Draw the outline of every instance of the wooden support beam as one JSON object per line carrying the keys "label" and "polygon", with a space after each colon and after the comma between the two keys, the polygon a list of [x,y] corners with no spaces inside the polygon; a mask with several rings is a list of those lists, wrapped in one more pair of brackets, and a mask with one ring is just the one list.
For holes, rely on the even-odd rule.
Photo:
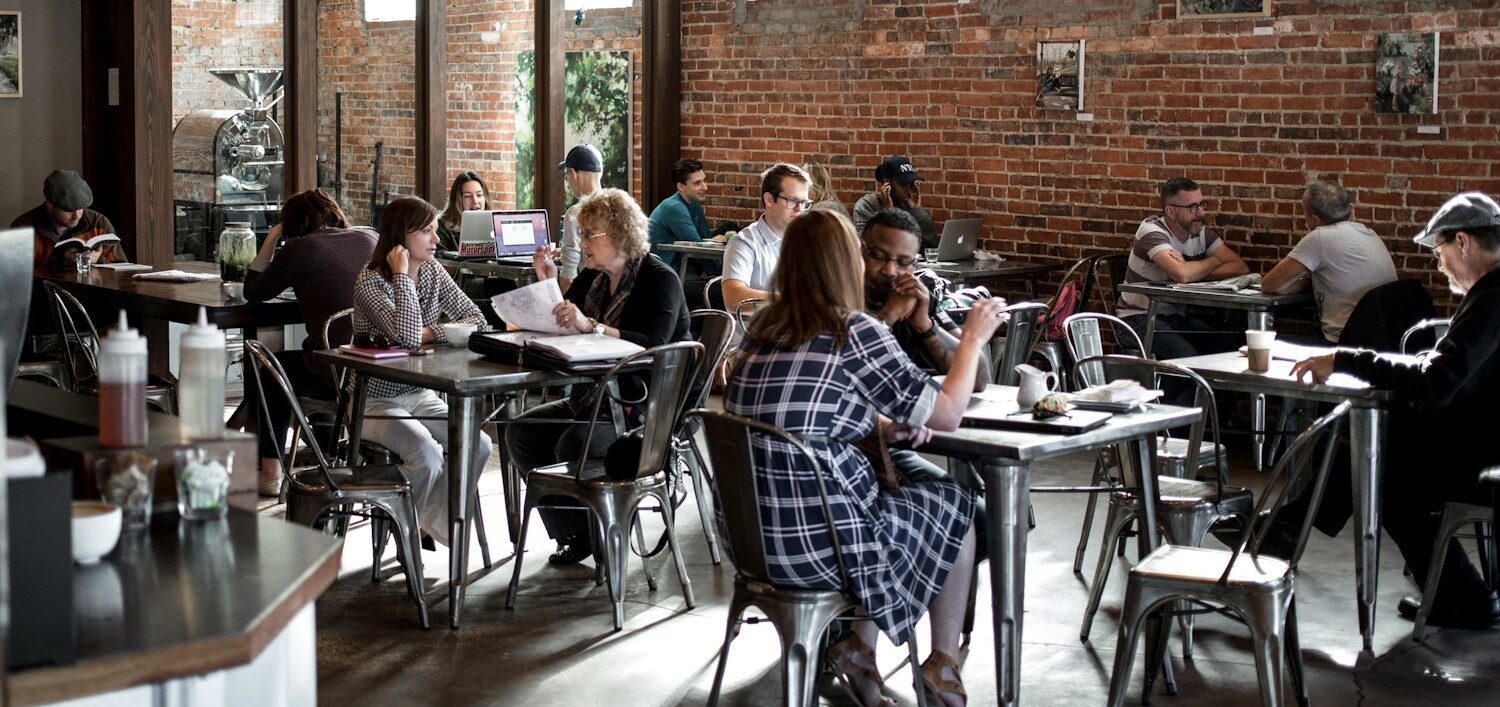
{"label": "wooden support beam", "polygon": [[289,196],[317,186],[317,80],[318,76],[316,31],[317,0],[283,0],[285,75],[285,98],[282,105],[285,143],[285,194]]}
{"label": "wooden support beam", "polygon": [[564,212],[564,189],[562,176],[555,167],[565,156],[564,129],[565,55],[564,51],[565,13],[565,0],[536,0],[535,50],[535,94],[533,102],[535,146],[534,167],[534,190],[536,207],[546,209],[554,224]]}
{"label": "wooden support beam", "polygon": [[444,0],[418,0],[416,20],[416,121],[415,172],[417,194],[441,208],[447,196],[446,120],[446,13]]}
{"label": "wooden support beam", "polygon": [[681,2],[655,2],[643,1],[643,54],[644,76],[643,86],[642,193],[642,207],[649,213],[654,206],[675,192],[676,188],[670,174],[671,167],[681,156],[680,122],[681,117]]}

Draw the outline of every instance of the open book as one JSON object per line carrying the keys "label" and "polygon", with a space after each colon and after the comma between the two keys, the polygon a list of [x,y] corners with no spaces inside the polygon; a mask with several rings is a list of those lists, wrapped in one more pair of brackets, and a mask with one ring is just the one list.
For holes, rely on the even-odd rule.
{"label": "open book", "polygon": [[501,342],[534,350],[569,364],[613,361],[644,350],[641,346],[621,339],[592,333],[555,336],[532,331],[519,331],[485,335]]}
{"label": "open book", "polygon": [[1189,283],[1178,283],[1173,285],[1174,289],[1235,293],[1245,291],[1258,292],[1262,276],[1256,272],[1248,274],[1220,280]]}
{"label": "open book", "polygon": [[115,234],[105,233],[107,234],[100,234],[86,240],[78,238],[70,238],[60,241],[54,245],[54,249],[58,250],[74,246],[91,249],[110,243],[119,243],[121,239]]}

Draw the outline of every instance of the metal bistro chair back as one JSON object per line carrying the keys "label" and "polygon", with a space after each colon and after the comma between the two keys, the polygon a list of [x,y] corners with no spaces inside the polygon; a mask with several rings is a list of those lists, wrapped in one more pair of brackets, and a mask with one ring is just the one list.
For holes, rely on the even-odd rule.
{"label": "metal bistro chair back", "polygon": [[755,313],[768,304],[768,300],[759,298],[749,298],[742,301],[735,307],[734,312],[737,321],[741,331],[748,331],[749,325]]}
{"label": "metal bistro chair back", "polygon": [[[1438,343],[1446,336],[1451,325],[1451,319],[1443,318],[1434,318],[1421,320],[1406,330],[1403,334],[1400,341],[1400,353],[1405,354],[1412,354],[1424,351],[1435,349]],[[1427,343],[1430,338],[1430,346],[1420,346]]]}
{"label": "metal bistro chair back", "polygon": [[[98,351],[100,337],[92,319],[80,301],[71,293],[51,281],[43,281],[51,305],[56,331],[61,340],[61,353],[69,389],[90,394],[97,394],[98,378]],[[170,414],[176,414],[175,387],[155,376],[149,376],[145,395],[148,406]]]}
{"label": "metal bistro chair back", "polygon": [[1043,333],[1040,319],[1048,310],[1048,305],[1038,302],[1026,302],[1006,306],[1000,309],[1000,313],[1009,317],[1005,330],[1005,343],[996,363],[995,382],[1001,385],[1015,386],[1020,378],[1014,367],[1027,362]]}
{"label": "metal bistro chair back", "polygon": [[[687,608],[694,608],[693,591],[675,535],[673,509],[665,470],[681,414],[691,390],[691,375],[702,362],[704,345],[693,341],[667,344],[632,354],[612,366],[600,381],[577,461],[525,471],[527,486],[520,536],[516,544],[515,567],[507,596],[506,609],[514,608],[527,536],[533,509],[546,506],[541,501],[550,497],[572,498],[587,507],[594,527],[596,546],[603,549],[616,631],[622,629],[625,563],[630,554],[628,534],[638,520],[637,509],[643,500],[654,497],[660,505]],[[640,451],[634,476],[622,480],[605,477],[605,459],[590,457],[590,442],[607,398],[620,405],[637,407],[643,418]],[[640,398],[622,399],[616,395],[618,377],[637,370],[649,360],[649,383]],[[657,585],[647,556],[643,558],[649,588],[654,591]],[[612,403],[614,415],[624,414]]]}
{"label": "metal bistro chair back", "polygon": [[[719,275],[711,278],[705,282],[703,294],[703,299],[704,307],[719,310],[725,310],[725,304],[723,299],[722,290],[723,276]],[[718,294],[716,299],[714,294]]]}
{"label": "metal bistro chair back", "polygon": [[[1233,551],[1162,545],[1132,569],[1122,611],[1109,698],[1111,707],[1123,704],[1137,642],[1145,619],[1181,600],[1208,602],[1224,608],[1219,612],[1249,624],[1264,705],[1284,704],[1282,668],[1289,667],[1298,704],[1309,703],[1298,636],[1294,588],[1295,571],[1306,545],[1326,484],[1341,425],[1352,405],[1347,400],[1309,426],[1275,465],[1252,516],[1255,520]],[[1289,559],[1261,554],[1261,546],[1289,502],[1306,494],[1309,501],[1303,517],[1295,520],[1301,526]],[[1164,650],[1161,645],[1149,646],[1143,700],[1148,701]],[[1166,631],[1160,631],[1158,641],[1165,641]]]}
{"label": "metal bistro chair back", "polygon": [[[726,413],[700,409],[688,412],[690,419],[702,419],[710,457],[716,471],[715,480],[728,548],[737,569],[726,629],[708,705],[716,705],[721,689],[731,643],[738,634],[743,612],[752,605],[764,613],[778,631],[782,645],[783,704],[793,707],[814,705],[821,640],[834,620],[851,620],[859,605],[852,597],[849,579],[829,502],[824,469],[817,456],[798,437],[771,425]],[[776,585],[771,580],[758,499],[753,444],[756,437],[790,448],[814,473],[825,528],[839,573],[839,586],[817,589]],[[925,704],[924,692],[916,666],[920,665],[916,637],[907,639],[920,704]]]}
{"label": "metal bistro chair back", "polygon": [[[1051,321],[1057,316],[1070,316],[1076,312],[1087,310],[1093,287],[1093,262],[1100,256],[1094,255],[1081,258],[1064,274],[1050,303],[1046,316],[1049,326],[1043,327],[1043,334],[1036,344],[1036,353],[1048,362],[1051,370],[1058,375],[1060,387],[1064,390],[1070,389],[1072,381],[1067,380],[1068,361],[1073,360],[1065,356],[1064,342],[1057,339],[1051,339],[1048,333]],[[1074,288],[1075,298],[1072,302],[1072,308],[1066,311],[1059,309],[1065,305],[1063,294],[1071,284]]]}
{"label": "metal bistro chair back", "polygon": [[[706,407],[715,374],[723,364],[737,328],[736,319],[728,313],[718,309],[702,309],[690,313],[697,339],[705,349],[691,383],[696,395],[684,406],[686,410]],[[684,414],[678,424],[674,437],[675,451],[682,460],[692,478],[694,492],[704,535],[710,549],[711,561],[716,565],[721,563],[720,551],[710,512],[710,498],[706,459],[697,442],[697,433],[701,426],[701,419]]]}
{"label": "metal bistro chair back", "polygon": [[30,308],[34,251],[31,245],[33,234],[29,229],[0,230],[0,281],[11,283],[0,295],[0,335],[0,373],[0,382],[8,387],[12,376],[16,374],[22,351]]}
{"label": "metal bistro chair back", "polygon": [[1103,363],[1091,363],[1086,366],[1079,366],[1076,362],[1092,357],[1104,356],[1103,334],[1100,323],[1104,322],[1109,324],[1117,340],[1122,334],[1137,346],[1131,352],[1136,353],[1144,350],[1138,334],[1127,323],[1111,314],[1092,312],[1081,312],[1064,319],[1064,340],[1071,360],[1075,362],[1073,372],[1075,386],[1079,389],[1106,383]]}
{"label": "metal bistro chair back", "polygon": [[[281,396],[292,412],[293,421],[306,441],[315,462],[315,468],[294,470],[290,458],[282,459],[283,477],[287,495],[287,520],[317,528],[322,527],[330,516],[367,515],[395,524],[397,556],[405,571],[408,593],[418,607],[420,627],[429,628],[428,608],[425,602],[418,518],[410,486],[398,466],[386,464],[333,469],[314,436],[310,425],[281,365],[261,341],[247,340],[243,344],[246,358],[253,365],[250,379],[262,401],[260,406],[263,424],[270,425],[269,407],[264,404],[268,394]],[[361,513],[351,508],[355,503],[373,508],[378,513]],[[263,383],[263,376],[276,384],[269,391]]]}

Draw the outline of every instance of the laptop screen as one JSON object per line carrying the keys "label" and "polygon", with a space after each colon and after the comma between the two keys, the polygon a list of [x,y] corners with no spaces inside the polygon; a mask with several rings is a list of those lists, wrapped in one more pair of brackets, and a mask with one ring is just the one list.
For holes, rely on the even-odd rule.
{"label": "laptop screen", "polygon": [[549,242],[548,219],[546,210],[525,210],[523,211],[498,211],[493,214],[494,236],[497,256],[522,255],[533,253],[539,247]]}

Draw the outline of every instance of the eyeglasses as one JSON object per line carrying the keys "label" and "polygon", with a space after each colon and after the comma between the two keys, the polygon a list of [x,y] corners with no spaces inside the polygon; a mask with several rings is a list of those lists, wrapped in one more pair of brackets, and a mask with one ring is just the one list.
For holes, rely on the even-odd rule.
{"label": "eyeglasses", "polygon": [[778,193],[773,193],[773,198],[784,200],[794,209],[806,210],[812,206],[814,202],[810,200],[793,198],[784,196]]}
{"label": "eyeglasses", "polygon": [[596,232],[580,228],[579,235],[581,240],[590,240],[599,236],[607,235],[607,232]]}
{"label": "eyeglasses", "polygon": [[394,341],[382,333],[359,333],[354,336],[353,342],[355,346],[367,348],[394,348],[398,346]]}
{"label": "eyeglasses", "polygon": [[917,264],[917,258],[909,256],[904,256],[892,257],[887,253],[882,250],[872,247],[866,247],[863,251],[864,257],[882,264],[889,263],[893,263],[899,267],[905,269],[911,268]]}
{"label": "eyeglasses", "polygon": [[1167,204],[1167,205],[1186,210],[1191,212],[1198,211],[1205,211],[1211,207],[1211,200],[1203,200],[1195,203],[1183,205],[1177,204]]}

